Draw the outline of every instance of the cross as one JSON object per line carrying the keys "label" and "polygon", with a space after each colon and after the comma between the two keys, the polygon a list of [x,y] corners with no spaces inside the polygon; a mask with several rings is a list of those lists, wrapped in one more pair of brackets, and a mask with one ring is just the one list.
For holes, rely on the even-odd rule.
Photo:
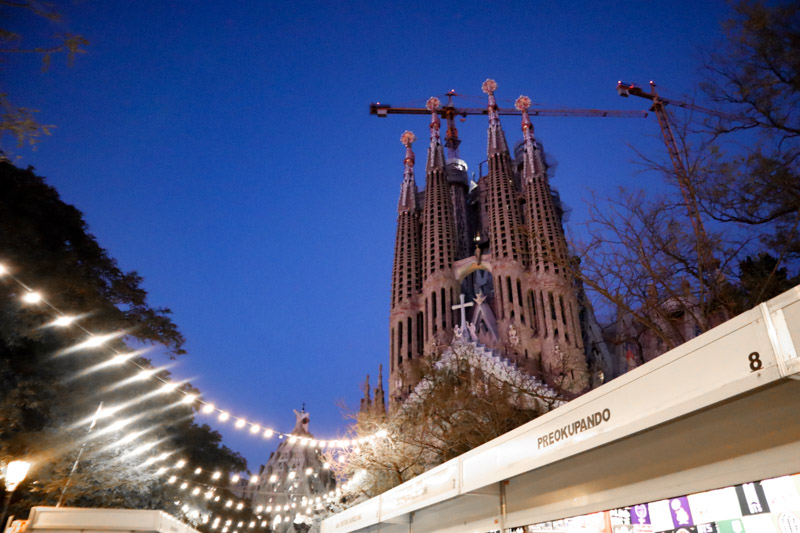
{"label": "cross", "polygon": [[466,326],[466,308],[474,306],[473,302],[465,303],[465,296],[462,292],[460,295],[460,305],[456,305],[452,306],[453,311],[454,310],[460,309],[461,317],[461,325],[462,331]]}

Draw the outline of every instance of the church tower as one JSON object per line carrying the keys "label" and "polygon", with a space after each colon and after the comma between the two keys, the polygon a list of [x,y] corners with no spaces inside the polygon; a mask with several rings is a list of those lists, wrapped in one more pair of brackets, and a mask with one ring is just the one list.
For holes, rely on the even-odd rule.
{"label": "church tower", "polygon": [[398,206],[398,212],[394,262],[392,278],[392,292],[390,322],[390,398],[396,393],[395,386],[399,382],[398,373],[403,371],[403,364],[421,356],[423,352],[423,336],[424,320],[419,307],[420,292],[422,288],[422,243],[420,211],[417,201],[418,193],[414,173],[415,156],[411,144],[417,139],[412,132],[406,130],[401,137],[401,142],[406,148],[404,163],[404,174]]}
{"label": "church tower", "polygon": [[[443,108],[434,96],[425,105],[431,116],[425,190],[418,193],[414,178],[413,133],[405,132],[401,140],[406,149],[397,224],[390,319],[389,407],[406,398],[421,377],[415,371],[415,360],[442,350],[458,335],[516,364],[520,370],[575,394],[586,389],[588,379],[576,289],[559,208],[548,181],[546,164],[528,114],[529,98],[519,97],[516,108],[522,113],[523,149],[513,158],[500,122],[494,80],[486,80],[481,88],[488,95],[487,173],[476,183],[469,183],[466,163],[459,158],[458,147],[460,142],[454,123],[455,109],[450,101]],[[447,118],[446,157],[440,134],[440,114]],[[367,396],[364,409],[372,407]]]}
{"label": "church tower", "polygon": [[[514,168],[499,117],[497,104],[494,95],[497,85],[494,80],[486,80],[481,88],[488,96],[488,111],[489,121],[487,151],[488,172],[485,191],[487,220],[483,226],[487,227],[492,256],[492,272],[495,282],[495,312],[501,341],[510,342],[509,336],[514,337],[512,330],[525,331],[529,322],[522,300],[522,286],[527,259],[527,244],[522,235],[522,223],[519,198],[514,179]],[[523,346],[527,337],[523,336]]]}
{"label": "church tower", "polygon": [[578,312],[579,308],[567,246],[560,215],[557,211],[549,184],[541,149],[534,139],[533,126],[528,113],[531,101],[527,96],[520,96],[514,105],[522,114],[523,148],[523,163],[522,178],[525,200],[524,206],[526,222],[527,244],[530,255],[526,284],[526,297],[532,335],[538,340],[539,364],[543,373],[561,381],[561,387],[576,392],[584,388],[588,382],[586,361]]}
{"label": "church tower", "polygon": [[425,353],[429,353],[439,346],[447,345],[452,340],[452,329],[454,325],[452,307],[458,300],[459,284],[453,273],[453,264],[456,258],[456,246],[457,242],[451,195],[446,173],[444,152],[440,135],[440,120],[438,112],[439,102],[438,98],[433,97],[428,100],[426,108],[431,112],[430,137],[426,166],[426,182],[425,203],[423,211],[423,315],[425,319],[423,334]]}

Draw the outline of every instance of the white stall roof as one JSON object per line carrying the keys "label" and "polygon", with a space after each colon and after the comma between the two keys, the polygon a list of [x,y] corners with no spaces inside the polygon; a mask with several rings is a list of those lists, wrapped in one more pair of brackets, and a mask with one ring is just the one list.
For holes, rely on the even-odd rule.
{"label": "white stall roof", "polygon": [[155,510],[109,509],[99,508],[45,507],[33,507],[30,513],[26,532],[64,533],[83,532],[109,533],[118,532],[173,533],[200,533],[163,511]]}
{"label": "white stall roof", "polygon": [[796,379],[800,373],[800,287],[796,287],[577,399],[381,495],[324,520],[321,533],[382,532],[483,532],[583,514],[800,471],[800,382]]}

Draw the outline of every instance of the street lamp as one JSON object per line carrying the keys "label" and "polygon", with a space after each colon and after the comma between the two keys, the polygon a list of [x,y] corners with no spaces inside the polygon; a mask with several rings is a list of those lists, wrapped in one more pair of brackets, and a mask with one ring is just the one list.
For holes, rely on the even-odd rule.
{"label": "street lamp", "polygon": [[0,517],[0,525],[5,526],[5,520],[12,494],[17,487],[25,478],[31,465],[29,462],[17,460],[8,463],[5,470],[5,476],[6,496],[2,514]]}

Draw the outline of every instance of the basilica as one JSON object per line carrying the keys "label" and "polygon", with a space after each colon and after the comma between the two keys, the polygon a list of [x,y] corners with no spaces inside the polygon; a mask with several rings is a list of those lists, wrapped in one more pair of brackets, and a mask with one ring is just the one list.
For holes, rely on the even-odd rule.
{"label": "basilica", "polygon": [[[478,348],[515,366],[519,371],[571,394],[578,394],[602,382],[610,356],[575,273],[580,263],[569,254],[562,223],[563,212],[559,198],[549,185],[547,162],[529,116],[530,98],[519,96],[515,105],[521,116],[522,141],[510,150],[500,120],[495,95],[497,85],[491,78],[481,86],[487,96],[488,134],[486,165],[477,179],[469,180],[466,162],[459,157],[459,140],[452,113],[434,96],[426,103],[430,116],[430,134],[425,165],[425,189],[420,191],[415,176],[414,133],[406,131],[400,139],[405,148],[391,286],[389,368],[389,410],[410,395],[421,377],[410,370],[418,358],[441,353],[454,341],[474,343]],[[441,115],[448,121],[444,141],[441,134]]]}

